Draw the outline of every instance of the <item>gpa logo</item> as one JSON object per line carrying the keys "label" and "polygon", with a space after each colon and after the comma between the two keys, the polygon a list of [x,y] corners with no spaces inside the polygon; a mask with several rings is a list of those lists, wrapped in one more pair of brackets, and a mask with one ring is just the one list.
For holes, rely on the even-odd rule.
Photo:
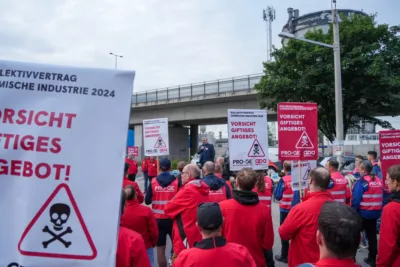
{"label": "gpa logo", "polygon": [[166,152],[169,151],[165,148],[160,148],[159,151],[160,149],[160,153]]}
{"label": "gpa logo", "polygon": [[281,156],[294,157],[296,157],[300,156],[300,151],[295,151],[284,150],[280,151]]}
{"label": "gpa logo", "polygon": [[315,156],[315,151],[311,150],[307,150],[303,151],[304,158],[305,157],[311,157]]}
{"label": "gpa logo", "polygon": [[267,164],[267,160],[265,159],[255,159],[255,165],[258,165]]}
{"label": "gpa logo", "polygon": [[244,159],[241,159],[237,160],[233,160],[233,166],[241,166],[250,165],[252,164],[252,160],[250,159],[242,160]]}

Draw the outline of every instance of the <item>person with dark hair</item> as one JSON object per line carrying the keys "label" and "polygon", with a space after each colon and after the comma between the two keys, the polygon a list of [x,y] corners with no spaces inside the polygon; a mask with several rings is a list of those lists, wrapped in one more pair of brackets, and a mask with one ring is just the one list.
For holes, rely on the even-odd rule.
{"label": "person with dark hair", "polygon": [[131,181],[135,181],[137,173],[138,173],[138,165],[132,154],[126,157],[125,162],[129,164],[128,175],[128,179]]}
{"label": "person with dark hair", "polygon": [[222,233],[228,242],[232,242],[242,245],[247,248],[254,259],[257,267],[266,267],[264,252],[272,249],[274,239],[274,235],[270,208],[265,206],[260,203],[257,193],[252,191],[257,181],[257,173],[250,168],[243,168],[238,174],[236,180],[237,189],[233,189],[233,199],[231,199],[220,202],[220,205],[224,219]]}
{"label": "person with dark hair", "polygon": [[373,167],[372,171],[377,177],[382,178],[382,173],[379,165],[379,161],[377,159],[377,152],[375,151],[368,151],[368,159],[371,163]]}
{"label": "person with dark hair", "polygon": [[200,178],[200,170],[196,164],[187,164],[182,171],[182,183],[183,187],[179,190],[175,197],[166,204],[164,210],[166,215],[173,220],[173,238],[172,242],[174,254],[172,258],[172,265],[178,255],[187,248],[193,247],[195,243],[201,240],[201,236],[199,230],[196,226],[196,217],[198,205],[208,201],[209,188]]}
{"label": "person with dark hair", "polygon": [[318,267],[359,267],[354,261],[354,255],[356,254],[360,241],[360,237],[362,229],[362,222],[356,211],[348,206],[335,202],[327,202],[322,207],[318,219],[317,243],[319,247],[320,255],[320,259],[315,265],[309,264],[300,265],[299,267],[313,266]]}
{"label": "person with dark hair", "polygon": [[141,165],[141,169],[143,174],[144,182],[144,193],[145,195],[149,184],[148,167],[149,156],[148,158],[147,156],[143,158]]}
{"label": "person with dark hair", "polygon": [[[118,236],[118,242],[116,256],[116,267],[151,267],[149,259],[146,252],[144,240],[140,234],[134,231],[123,226],[120,226]],[[122,190],[121,197],[121,203],[120,207],[121,209],[120,214],[122,218],[126,205],[126,194],[124,190]]]}
{"label": "person with dark hair", "polygon": [[197,225],[202,236],[202,240],[196,243],[193,248],[188,249],[181,252],[175,262],[174,267],[202,266],[213,267],[221,267],[225,266],[234,267],[256,267],[254,260],[247,249],[243,246],[238,244],[228,242],[221,234],[223,222],[223,218],[221,210],[218,203],[211,202],[207,202],[199,205],[197,213]]}
{"label": "person with dark hair", "polygon": [[136,192],[132,185],[128,185],[124,188],[127,198],[127,202],[125,210],[122,216],[120,221],[120,225],[137,232],[142,235],[145,245],[151,266],[154,266],[154,260],[153,249],[156,245],[158,238],[158,229],[156,220],[152,211],[149,207],[142,205],[137,201]]}
{"label": "person with dark hair", "polygon": [[143,203],[144,199],[143,193],[141,191],[137,183],[133,181],[128,180],[128,173],[130,165],[129,164],[125,162],[124,171],[124,175],[122,188],[125,188],[125,186],[130,185],[131,185],[134,187],[137,194],[137,198],[140,204]]}
{"label": "person with dark hair", "polygon": [[166,204],[174,198],[178,191],[180,186],[177,178],[170,174],[171,162],[168,158],[162,158],[159,163],[160,173],[155,179],[152,179],[151,184],[146,193],[145,202],[147,205],[152,204],[152,209],[157,221],[159,235],[157,243],[157,253],[158,265],[161,267],[167,267],[167,261],[165,256],[165,252],[168,235],[172,241],[172,236],[173,220],[165,214],[165,210]]}
{"label": "person with dark hair", "polygon": [[376,235],[377,220],[380,216],[383,200],[383,186],[382,182],[372,171],[373,167],[370,161],[364,161],[361,163],[360,168],[361,178],[354,184],[352,196],[352,202],[351,207],[358,211],[363,220],[363,228],[367,235],[369,253],[368,258],[364,259],[365,263],[375,267],[375,263],[377,254],[377,233]]}
{"label": "person with dark hair", "polygon": [[224,200],[226,200],[232,198],[232,193],[230,188],[227,184],[225,180],[219,178],[214,174],[215,170],[215,163],[210,161],[208,161],[204,163],[203,168],[203,176],[202,181],[206,183],[210,188],[209,197],[209,201],[212,202],[216,202],[218,203]]}
{"label": "person with dark hair", "polygon": [[[257,193],[260,203],[265,206],[268,207],[268,211],[272,212],[271,211],[271,206],[273,191],[273,183],[272,179],[268,176],[265,175],[264,171],[256,171],[257,175],[257,180],[254,188],[252,191],[256,193]],[[273,250],[264,251],[266,263],[268,267],[274,267],[275,263],[273,257]]]}
{"label": "person with dark hair", "polygon": [[339,162],[333,159],[330,159],[327,163],[327,168],[330,173],[331,179],[331,183],[328,190],[332,195],[333,199],[337,202],[343,203],[350,204],[351,196],[351,192],[348,186],[348,182],[346,178],[344,178],[342,174],[338,171],[339,167]]}
{"label": "person with dark hair", "polygon": [[393,165],[387,169],[387,178],[389,190],[391,193],[391,202],[384,207],[381,220],[381,227],[377,263],[377,267],[389,267],[400,266],[400,165]]}
{"label": "person with dark hair", "polygon": [[364,157],[360,155],[356,155],[355,158],[355,168],[352,174],[353,174],[353,175],[356,179],[360,179],[361,177],[360,170],[360,166],[363,161],[364,161]]}
{"label": "person with dark hair", "polygon": [[[283,224],[288,214],[292,207],[294,193],[291,186],[292,181],[291,170],[291,162],[286,160],[283,164],[283,168],[284,176],[278,181],[274,195],[276,200],[280,201],[280,225]],[[275,256],[275,260],[285,263],[289,262],[288,261],[289,241],[285,240],[281,240],[281,254]]]}
{"label": "person with dark hair", "polygon": [[331,194],[327,191],[331,180],[328,170],[322,167],[318,167],[311,171],[309,177],[309,193],[304,197],[302,202],[292,208],[283,224],[279,227],[279,233],[282,240],[291,240],[288,257],[288,267],[294,267],[306,262],[314,263],[318,261],[319,257],[319,248],[315,238],[318,227],[318,223],[317,219],[323,205],[328,201],[333,201]]}

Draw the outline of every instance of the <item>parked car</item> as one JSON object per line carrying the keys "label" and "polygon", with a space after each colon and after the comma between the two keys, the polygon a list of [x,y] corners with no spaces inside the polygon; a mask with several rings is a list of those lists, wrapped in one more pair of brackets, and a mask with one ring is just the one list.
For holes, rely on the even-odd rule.
{"label": "parked car", "polygon": [[[339,171],[344,175],[353,172],[355,168],[355,157],[349,156],[344,156],[344,160],[345,160],[344,164],[340,167]],[[322,159],[318,164],[318,166],[326,167],[325,166],[325,164],[331,159],[332,159],[336,160],[336,156],[330,156]]]}
{"label": "parked car", "polygon": [[[276,152],[276,154],[271,151],[269,151],[269,167],[268,169],[278,173],[281,171],[282,165],[280,161],[278,160],[278,156]],[[229,148],[227,148],[225,152],[222,156],[223,157],[224,157],[226,165],[227,164],[229,164]]]}

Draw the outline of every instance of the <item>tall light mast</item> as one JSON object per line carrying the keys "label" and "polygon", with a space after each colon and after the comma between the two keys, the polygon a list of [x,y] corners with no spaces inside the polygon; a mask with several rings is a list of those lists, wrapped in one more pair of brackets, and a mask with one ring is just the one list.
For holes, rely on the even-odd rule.
{"label": "tall light mast", "polygon": [[267,41],[267,62],[273,61],[272,60],[272,54],[271,56],[272,50],[272,23],[276,18],[276,14],[275,10],[272,6],[268,6],[267,8],[263,10],[263,18],[266,23]]}

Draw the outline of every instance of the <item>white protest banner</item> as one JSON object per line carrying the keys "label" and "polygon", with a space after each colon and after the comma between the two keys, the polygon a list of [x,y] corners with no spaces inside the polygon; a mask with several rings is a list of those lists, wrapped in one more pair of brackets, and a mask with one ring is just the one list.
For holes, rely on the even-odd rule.
{"label": "white protest banner", "polygon": [[[291,164],[292,187],[292,190],[296,191],[299,190],[299,186],[300,182],[299,180],[301,175],[302,185],[302,189],[304,189],[308,188],[308,181],[309,175],[311,171],[312,170],[317,167],[317,161],[313,160],[308,160],[310,161],[292,161]],[[300,166],[299,162],[300,164],[301,162],[301,168]]]}
{"label": "white protest banner", "polygon": [[144,147],[144,152],[146,156],[160,156],[169,155],[169,147],[168,124],[168,118],[160,118],[156,119],[143,120],[143,125]]}
{"label": "white protest banner", "polygon": [[0,218],[0,266],[85,267],[114,266],[120,213],[120,203],[124,158],[126,151],[126,140],[134,75],[134,71],[121,71],[101,69],[78,68],[7,61],[0,60]]}
{"label": "white protest banner", "polygon": [[230,169],[234,171],[240,170],[245,167],[249,167],[255,170],[267,170],[269,165],[268,156],[268,133],[267,114],[266,110],[256,110],[228,109],[228,128],[229,150]]}

